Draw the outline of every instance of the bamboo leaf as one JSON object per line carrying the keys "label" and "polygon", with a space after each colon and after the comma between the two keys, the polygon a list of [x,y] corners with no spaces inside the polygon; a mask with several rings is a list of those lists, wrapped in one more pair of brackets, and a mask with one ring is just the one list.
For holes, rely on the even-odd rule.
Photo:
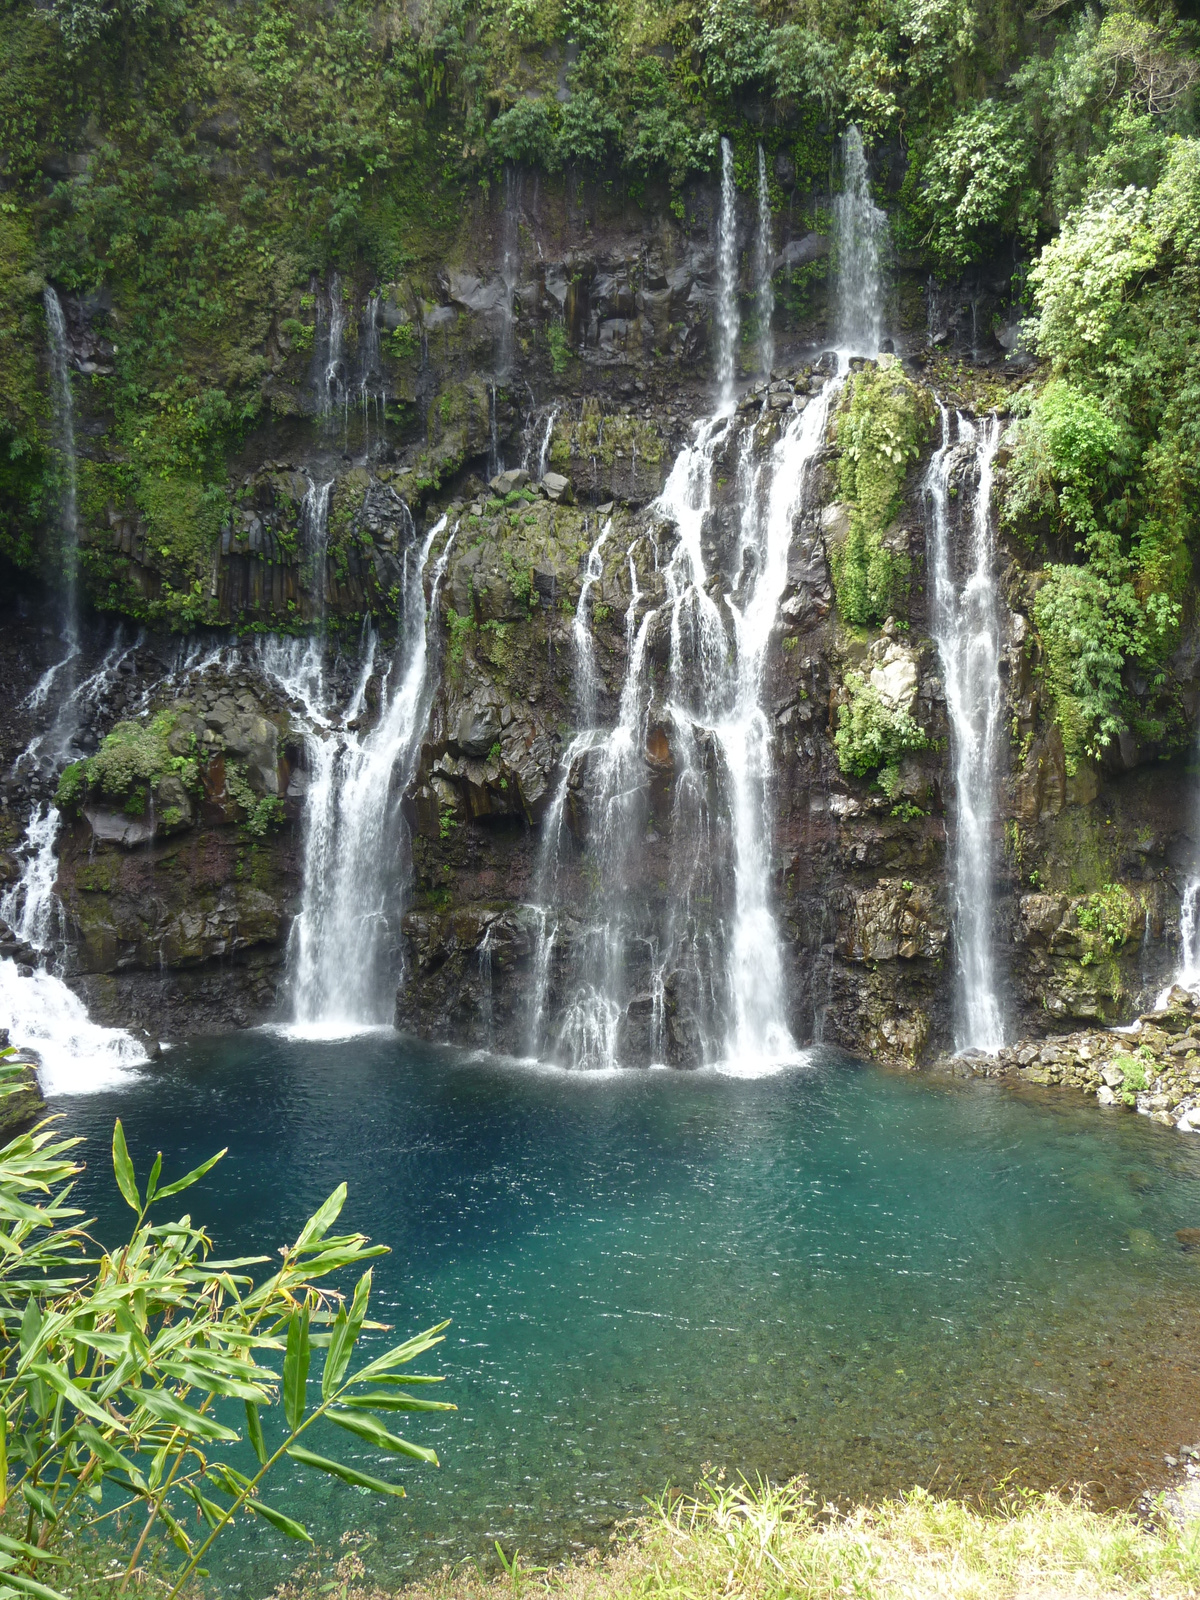
{"label": "bamboo leaf", "polygon": [[400,1394],[374,1391],[363,1395],[346,1395],[340,1403],[346,1406],[370,1410],[401,1411],[455,1411],[458,1407],[452,1403],[424,1400]]}
{"label": "bamboo leaf", "polygon": [[117,1119],[114,1126],[112,1149],[114,1170],[119,1190],[129,1206],[140,1215],[142,1208],[139,1192],[136,1184],[133,1165],[129,1155],[121,1120]]}
{"label": "bamboo leaf", "polygon": [[312,1544],[312,1539],[303,1525],[279,1511],[252,1498],[247,1498],[243,1503],[243,1508],[267,1521],[270,1525],[291,1538]]}
{"label": "bamboo leaf", "polygon": [[334,1323],[329,1350],[322,1376],[322,1398],[327,1399],[339,1386],[344,1376],[363,1325],[368,1305],[372,1282],[372,1269],[367,1269],[358,1282],[349,1313],[343,1305]]}
{"label": "bamboo leaf", "polygon": [[256,1456],[261,1465],[265,1465],[268,1458],[258,1406],[247,1400],[245,1404],[247,1423],[247,1434]]}
{"label": "bamboo leaf", "polygon": [[214,1419],[187,1406],[163,1389],[142,1390],[134,1392],[137,1402],[154,1416],[167,1423],[179,1427],[194,1437],[231,1442],[237,1442],[237,1434]]}
{"label": "bamboo leaf", "polygon": [[307,1306],[294,1310],[289,1321],[284,1364],[283,1380],[285,1415],[289,1428],[294,1432],[302,1422],[306,1405],[306,1386],[311,1353],[309,1339],[309,1314]]}
{"label": "bamboo leaf", "polygon": [[161,1174],[162,1164],[162,1152],[159,1151],[152,1166],[147,1185],[147,1206],[155,1198],[157,1191],[157,1182]]}
{"label": "bamboo leaf", "polygon": [[67,1558],[43,1549],[27,1542],[0,1535],[0,1550],[23,1559],[40,1561],[63,1565],[67,1565]]}
{"label": "bamboo leaf", "polygon": [[181,1192],[194,1184],[207,1174],[223,1157],[228,1152],[226,1147],[180,1179],[158,1190],[155,1198],[161,1200],[172,1196]]}
{"label": "bamboo leaf", "polygon": [[45,1520],[51,1523],[57,1523],[58,1513],[51,1498],[42,1490],[28,1481],[22,1481],[19,1485],[22,1495],[30,1506]]}
{"label": "bamboo leaf", "polygon": [[39,1378],[84,1414],[105,1425],[124,1427],[92,1400],[90,1396],[73,1383],[59,1367],[49,1362],[32,1362],[27,1369],[27,1374]]}
{"label": "bamboo leaf", "polygon": [[439,1464],[436,1454],[433,1450],[417,1445],[389,1432],[377,1419],[370,1415],[330,1408],[326,1413],[327,1417],[336,1424],[379,1448],[403,1454],[435,1466]]}
{"label": "bamboo leaf", "polygon": [[389,1381],[382,1376],[391,1372],[394,1367],[407,1363],[442,1341],[442,1331],[451,1324],[448,1320],[431,1328],[385,1353],[360,1370],[349,1382],[356,1385],[366,1382],[379,1381]]}
{"label": "bamboo leaf", "polygon": [[341,1183],[318,1209],[304,1226],[294,1248],[298,1251],[311,1247],[322,1240],[330,1227],[340,1214],[345,1202],[347,1191],[346,1183]]}
{"label": "bamboo leaf", "polygon": [[39,1597],[39,1600],[66,1600],[59,1592],[17,1571],[9,1570],[4,1573],[4,1581],[24,1592]]}
{"label": "bamboo leaf", "polygon": [[146,1484],[142,1472],[124,1456],[112,1441],[106,1438],[93,1425],[84,1423],[78,1428],[78,1437],[96,1456],[106,1469],[126,1475],[135,1488],[145,1492]]}
{"label": "bamboo leaf", "polygon": [[291,1446],[287,1451],[288,1456],[299,1463],[336,1477],[352,1485],[395,1497],[405,1497],[403,1486],[391,1484],[355,1469],[316,1454],[300,1446]]}
{"label": "bamboo leaf", "polygon": [[35,1298],[30,1298],[26,1305],[21,1321],[20,1342],[22,1356],[26,1358],[35,1347],[43,1320],[39,1306]]}

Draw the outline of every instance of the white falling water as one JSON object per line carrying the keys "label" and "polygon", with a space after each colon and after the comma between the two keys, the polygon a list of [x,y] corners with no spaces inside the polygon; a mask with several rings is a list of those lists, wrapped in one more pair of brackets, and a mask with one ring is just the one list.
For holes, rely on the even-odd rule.
{"label": "white falling water", "polygon": [[1197,803],[1193,817],[1193,850],[1192,869],[1182,891],[1179,924],[1179,945],[1176,968],[1171,981],[1162,989],[1155,1002],[1159,1009],[1166,1005],[1171,987],[1176,984],[1192,992],[1200,993],[1200,918],[1197,914],[1200,900],[1200,803]]}
{"label": "white falling water", "polygon": [[310,479],[301,504],[300,515],[300,530],[305,552],[311,562],[312,574],[311,589],[316,599],[317,621],[324,624],[327,602],[328,566],[328,524],[330,500],[335,480],[331,479],[322,484]]}
{"label": "white falling water", "polygon": [[[46,1095],[69,1095],[98,1092],[130,1079],[133,1068],[146,1059],[142,1045],[124,1030],[105,1028],[90,1021],[83,1003],[47,965],[24,972],[15,960],[0,958],[0,1027],[7,1029],[12,1045],[37,1053],[40,1086]],[[61,913],[55,890],[57,867],[56,843],[61,819],[58,811],[48,804],[35,806],[25,838],[25,856],[20,879],[0,897],[0,918],[46,962],[52,959]]]}
{"label": "white falling water", "polygon": [[338,726],[328,705],[318,644],[264,646],[263,663],[288,694],[305,705],[314,729],[308,741],[310,779],[306,801],[302,900],[289,947],[289,983],[293,1009],[292,1031],[306,1037],[339,1037],[392,1022],[398,976],[394,956],[404,889],[403,875],[407,846],[400,801],[412,775],[432,701],[438,595],[453,541],[453,533],[434,564],[428,605],[423,589],[432,547],[447,525],[444,517],[435,524],[406,566],[401,639],[382,679],[380,716],[369,732],[348,727],[361,713],[374,664],[373,646],[368,650],[353,698]]}
{"label": "white falling water", "polygon": [[[717,253],[717,409],[678,456],[655,510],[674,530],[674,545],[660,568],[666,595],[660,607],[645,609],[630,551],[631,600],[626,615],[626,670],[615,722],[608,732],[589,725],[594,651],[590,629],[590,594],[599,576],[604,534],[590,555],[573,627],[585,726],[568,747],[542,828],[530,1051],[573,1068],[614,1069],[633,1030],[648,1027],[651,1051],[713,1064],[725,1072],[755,1076],[798,1059],[788,1022],[784,970],[772,893],[772,726],[764,701],[766,662],[784,588],[793,523],[804,505],[810,467],[824,443],[829,414],[854,354],[876,355],[882,326],[880,270],[883,218],[870,200],[861,141],[854,130],[846,142],[846,190],[837,202],[838,260],[850,283],[842,292],[838,375],[788,419],[765,460],[750,430],[742,434],[737,471],[738,544],[732,573],[709,569],[705,559],[718,459],[732,446],[737,310],[736,212],[731,147],[722,142],[722,194]],[[649,904],[642,847],[650,820],[650,744],[667,755],[673,782],[668,878],[660,905]],[[585,881],[593,887],[580,905],[567,847],[567,802],[577,788],[586,814]],[[759,310],[769,306],[769,202],[764,159],[760,163]],[[657,670],[651,638],[666,642],[666,677]]]}
{"label": "white falling water", "polygon": [[66,1096],[100,1092],[132,1080],[137,1066],[146,1060],[145,1051],[136,1039],[122,1030],[103,1027],[90,1021],[84,1003],[56,976],[42,967],[29,976],[23,975],[13,959],[0,959],[0,1026],[7,1027],[12,1043],[38,1055],[38,1080],[45,1095]]}
{"label": "white falling water", "polygon": [[0,896],[0,915],[20,940],[40,952],[51,950],[59,906],[54,891],[57,878],[57,842],[62,816],[49,802],[34,807],[24,840],[25,857],[19,879]]}
{"label": "white falling water", "polygon": [[1171,988],[1176,984],[1192,992],[1200,992],[1200,920],[1197,916],[1197,903],[1200,896],[1200,878],[1192,877],[1186,881],[1182,894],[1179,924],[1179,948],[1176,970],[1171,980],[1158,995],[1155,1002],[1156,1008],[1161,1009],[1167,1004]]}
{"label": "white falling water", "polygon": [[328,314],[323,351],[318,355],[318,410],[321,415],[328,416],[348,399],[343,369],[345,322],[345,306],[340,275],[334,271],[331,275],[328,296]]}
{"label": "white falling water", "polygon": [[536,475],[539,481],[544,478],[548,469],[554,427],[561,408],[556,404],[550,408],[539,447],[536,465]]}
{"label": "white falling water", "polygon": [[573,618],[572,635],[576,665],[575,675],[580,724],[585,729],[593,728],[596,719],[598,687],[594,640],[591,628],[591,597],[593,589],[603,576],[603,549],[612,531],[612,522],[609,518],[589,551],[579,598]]}
{"label": "white falling water", "polygon": [[[941,406],[941,439],[930,465],[925,485],[933,595],[932,631],[939,651],[950,726],[954,789],[952,849],[957,965],[956,1048],[995,1052],[1004,1042],[1003,1019],[997,984],[993,921],[999,742],[1002,696],[1000,677],[1000,607],[995,570],[995,543],[991,505],[994,459],[1000,436],[999,420],[994,414],[978,426],[959,413],[952,423],[947,407]],[[961,544],[961,572],[957,572],[952,480],[967,458],[974,462],[975,488],[967,540]]]}
{"label": "white falling water", "polygon": [[774,310],[773,264],[774,260],[770,191],[765,154],[761,143],[758,147],[758,212],[755,251],[755,268],[759,333],[759,366],[764,377],[769,377],[774,361],[774,347],[772,325]]}
{"label": "white falling water", "polygon": [[732,407],[734,395],[736,350],[739,328],[737,297],[737,223],[733,152],[729,139],[721,138],[722,171],[720,207],[717,242],[717,361],[716,366],[719,401],[722,411]]}
{"label": "white falling water", "polygon": [[77,652],[76,575],[78,539],[78,476],[73,399],[66,323],[60,300],[55,290],[47,283],[43,292],[50,360],[52,413],[55,446],[60,459],[60,474],[57,513],[62,545],[66,599],[66,636]]}
{"label": "white falling water", "polygon": [[520,270],[520,179],[509,162],[505,167],[505,197],[502,218],[501,259],[501,278],[503,297],[496,362],[496,378],[501,381],[508,377],[513,366],[515,293]]}
{"label": "white falling water", "polygon": [[882,335],[881,267],[888,234],[887,215],[875,205],[870,195],[869,176],[861,135],[856,125],[851,125],[841,140],[842,190],[834,199],[836,262],[838,281],[838,310],[839,344],[848,354],[872,357],[878,353]]}
{"label": "white falling water", "polygon": [[363,321],[359,353],[359,402],[362,413],[363,443],[364,454],[370,454],[370,436],[372,416],[376,419],[381,439],[384,429],[386,396],[383,375],[379,319],[382,294],[377,290],[368,295]]}

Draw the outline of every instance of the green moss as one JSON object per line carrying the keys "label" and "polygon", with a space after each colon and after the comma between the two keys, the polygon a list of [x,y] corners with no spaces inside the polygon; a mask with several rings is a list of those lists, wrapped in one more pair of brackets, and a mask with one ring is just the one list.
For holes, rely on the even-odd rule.
{"label": "green moss", "polygon": [[848,535],[830,550],[831,568],[840,615],[854,627],[906,613],[910,558],[886,545],[885,534],[899,511],[906,476],[929,433],[930,407],[929,397],[906,377],[895,358],[882,356],[877,367],[868,367],[849,379],[837,424],[837,440],[841,453],[839,476],[841,493],[851,509]]}

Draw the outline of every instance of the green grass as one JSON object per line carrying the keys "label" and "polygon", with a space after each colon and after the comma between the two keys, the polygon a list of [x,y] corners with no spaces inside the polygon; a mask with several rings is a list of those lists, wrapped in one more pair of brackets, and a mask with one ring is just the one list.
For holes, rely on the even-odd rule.
{"label": "green grass", "polygon": [[[1126,1514],[1094,1512],[1079,1496],[1010,1491],[994,1506],[934,1498],[923,1491],[845,1514],[815,1504],[802,1478],[782,1487],[725,1482],[723,1476],[706,1478],[694,1497],[664,1497],[644,1520],[618,1534],[610,1554],[548,1571],[523,1565],[519,1552],[503,1552],[504,1572],[490,1577],[472,1566],[451,1570],[404,1592],[405,1600],[496,1600],[518,1592],[570,1600],[624,1600],[647,1595],[689,1600],[718,1596],[763,1600],[835,1600],[1114,1600],[1118,1597],[1182,1600],[1200,1593],[1200,1520],[1179,1527],[1165,1518],[1150,1528]],[[336,1561],[316,1561],[273,1600],[315,1600],[319,1594],[337,1594],[340,1600],[384,1600],[365,1577],[362,1557],[353,1546]]]}

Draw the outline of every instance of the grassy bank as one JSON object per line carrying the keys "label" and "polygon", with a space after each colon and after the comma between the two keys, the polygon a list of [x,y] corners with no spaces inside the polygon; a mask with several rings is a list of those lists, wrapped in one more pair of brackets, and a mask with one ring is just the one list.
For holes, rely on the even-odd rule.
{"label": "grassy bank", "polygon": [[[433,1580],[404,1591],[404,1600],[496,1600],[516,1592],[575,1600],[621,1600],[627,1596],[743,1596],[750,1600],[779,1600],[795,1596],[944,1600],[1097,1600],[1120,1597],[1173,1600],[1200,1595],[1200,1519],[1179,1526],[1165,1518],[1152,1529],[1125,1515],[1093,1512],[1079,1499],[1016,1492],[998,1507],[985,1509],[954,1500],[937,1500],[922,1492],[842,1516],[818,1508],[801,1483],[757,1490],[710,1479],[694,1497],[665,1501],[616,1542],[608,1556],[548,1571],[528,1567],[508,1552],[508,1572],[490,1577],[471,1567],[445,1571]],[[314,1563],[299,1581],[278,1591],[273,1600],[384,1600],[365,1578],[361,1556],[351,1545],[336,1563]]]}

